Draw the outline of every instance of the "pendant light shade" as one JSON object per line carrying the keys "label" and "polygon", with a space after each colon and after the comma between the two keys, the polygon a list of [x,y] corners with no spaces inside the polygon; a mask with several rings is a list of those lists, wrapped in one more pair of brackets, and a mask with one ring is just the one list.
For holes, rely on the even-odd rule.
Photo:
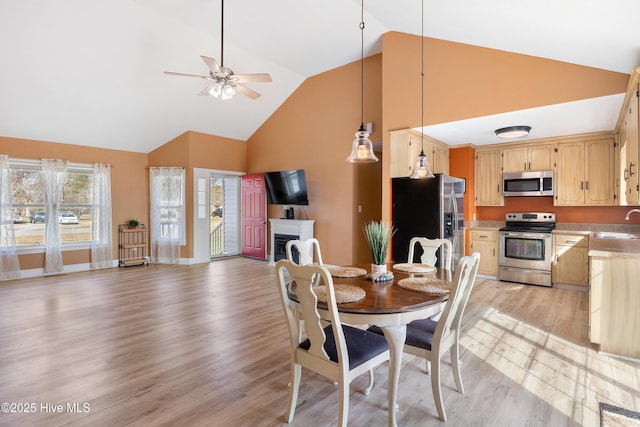
{"label": "pendant light shade", "polygon": [[352,145],[352,151],[350,155],[347,159],[347,162],[356,163],[369,163],[378,161],[378,160],[373,151],[372,143],[369,139],[369,134],[362,123],[355,135],[356,137]]}
{"label": "pendant light shade", "polygon": [[413,173],[410,178],[414,179],[429,178],[433,178],[434,174],[432,173],[431,168],[426,156],[422,150],[420,154],[417,158]]}
{"label": "pendant light shade", "polygon": [[350,155],[346,160],[347,162],[356,163],[368,163],[377,162],[378,160],[373,151],[373,146],[369,138],[369,134],[364,125],[364,26],[364,0],[362,0],[361,17],[360,27],[361,33],[361,126],[355,134],[356,137],[352,145],[352,151]]}

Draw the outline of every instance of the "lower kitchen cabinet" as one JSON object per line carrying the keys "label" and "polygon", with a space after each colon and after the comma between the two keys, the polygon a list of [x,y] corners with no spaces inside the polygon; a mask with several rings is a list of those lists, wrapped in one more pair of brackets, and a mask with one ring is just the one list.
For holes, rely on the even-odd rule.
{"label": "lower kitchen cabinet", "polygon": [[588,257],[589,243],[589,235],[583,234],[553,234],[553,245],[554,251],[552,261],[552,284],[565,284],[589,287],[589,261]]}
{"label": "lower kitchen cabinet", "polygon": [[471,230],[471,251],[480,253],[480,262],[478,268],[478,273],[491,276],[497,276],[498,272],[498,232],[495,230]]}
{"label": "lower kitchen cabinet", "polygon": [[637,307],[637,301],[640,301],[640,257],[619,256],[590,256],[590,277],[591,281],[590,296],[590,316],[589,321],[591,342],[599,344],[601,351],[640,360],[640,312]]}

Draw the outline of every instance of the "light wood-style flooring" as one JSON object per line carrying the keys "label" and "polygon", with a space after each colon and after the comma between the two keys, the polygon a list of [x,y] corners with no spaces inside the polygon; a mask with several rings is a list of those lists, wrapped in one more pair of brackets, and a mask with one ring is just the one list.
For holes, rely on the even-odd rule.
{"label": "light wood-style flooring", "polygon": [[[261,261],[235,258],[192,266],[140,266],[0,282],[0,402],[12,403],[13,413],[0,413],[0,426],[281,426],[287,405],[289,373],[288,335],[276,289],[274,268]],[[602,401],[640,412],[640,364],[600,354],[588,341],[588,293],[577,291],[514,284],[478,278],[463,320],[461,361],[466,394],[456,393],[447,354],[443,371],[443,395],[449,421],[439,422],[423,361],[405,354],[400,378],[398,423],[402,426],[599,426],[598,402]],[[293,426],[331,426],[337,422],[338,392],[333,383],[305,370]],[[351,385],[349,426],[386,426],[388,421],[386,408],[387,364],[376,369],[376,385],[368,397],[359,392],[367,383],[366,374]]]}

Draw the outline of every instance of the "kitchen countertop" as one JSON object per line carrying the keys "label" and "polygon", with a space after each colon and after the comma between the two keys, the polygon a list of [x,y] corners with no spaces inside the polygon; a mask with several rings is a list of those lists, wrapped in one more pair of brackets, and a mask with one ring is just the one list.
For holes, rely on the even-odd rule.
{"label": "kitchen countertop", "polygon": [[588,256],[593,257],[627,257],[640,258],[640,239],[617,239],[595,238],[591,237],[589,241],[589,249]]}
{"label": "kitchen countertop", "polygon": [[[557,223],[553,234],[573,234],[586,235],[590,236],[589,243],[589,256],[608,257],[627,257],[640,258],[640,239],[612,239],[594,238],[592,234],[598,232],[612,232],[621,233],[640,234],[640,225],[628,224],[606,224],[584,223]],[[496,231],[505,226],[505,221],[471,221],[470,226],[470,230],[487,230]]]}
{"label": "kitchen countertop", "polygon": [[572,230],[556,229],[552,231],[552,234],[562,234],[581,235],[585,235],[589,236],[592,232],[588,230]]}

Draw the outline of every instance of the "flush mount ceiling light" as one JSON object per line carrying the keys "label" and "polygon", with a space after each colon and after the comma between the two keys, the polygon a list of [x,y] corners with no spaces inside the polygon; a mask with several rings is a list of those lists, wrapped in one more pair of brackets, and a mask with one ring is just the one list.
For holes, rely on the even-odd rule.
{"label": "flush mount ceiling light", "polygon": [[528,135],[531,130],[531,126],[510,126],[495,130],[496,137],[505,138],[515,138],[524,136]]}
{"label": "flush mount ceiling light", "polygon": [[413,179],[434,178],[434,174],[432,173],[430,165],[424,152],[424,76],[424,0],[421,0],[421,13],[422,17],[421,22],[421,133],[421,152],[417,159],[414,167],[414,171],[410,178]]}
{"label": "flush mount ceiling light", "polygon": [[361,31],[361,126],[355,134],[356,138],[353,142],[352,147],[352,151],[350,155],[346,160],[347,162],[356,163],[368,163],[377,162],[378,160],[373,151],[373,147],[369,137],[369,133],[364,125],[364,29],[365,25],[364,20],[364,0],[362,0],[361,15],[361,21],[359,27]]}

